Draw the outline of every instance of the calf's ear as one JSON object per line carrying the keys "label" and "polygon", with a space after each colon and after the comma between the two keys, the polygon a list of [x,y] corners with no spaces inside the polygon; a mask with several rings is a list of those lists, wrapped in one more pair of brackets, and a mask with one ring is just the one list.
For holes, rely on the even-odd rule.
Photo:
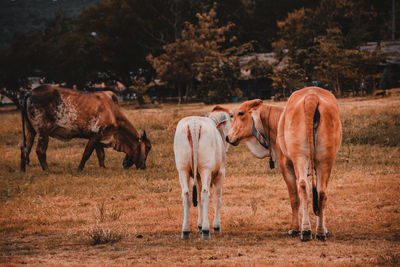
{"label": "calf's ear", "polygon": [[217,129],[223,129],[224,128],[227,121],[228,120],[223,120],[225,121],[221,121],[217,126],[216,125]]}
{"label": "calf's ear", "polygon": [[216,129],[222,129],[225,125],[228,120],[228,114],[220,112],[222,113],[220,113],[219,122],[216,127],[218,128]]}

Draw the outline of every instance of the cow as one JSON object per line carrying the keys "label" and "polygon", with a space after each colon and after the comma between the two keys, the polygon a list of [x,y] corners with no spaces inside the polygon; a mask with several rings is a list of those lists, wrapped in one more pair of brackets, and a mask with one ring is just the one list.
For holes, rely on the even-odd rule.
{"label": "cow", "polygon": [[[291,237],[301,234],[301,241],[308,241],[312,239],[311,227],[308,210],[308,199],[309,193],[308,176],[311,176],[313,203],[313,210],[317,218],[316,239],[325,241],[328,234],[324,219],[324,209],[327,199],[327,186],[333,164],[341,143],[342,135],[342,128],[340,120],[337,101],[333,94],[324,89],[316,87],[307,87],[293,93],[288,100],[285,108],[263,105],[261,100],[254,100],[243,103],[239,108],[227,137],[227,141],[233,145],[244,142],[252,144],[250,150],[257,156],[272,156],[272,161],[277,163],[287,185],[292,209],[292,217],[291,228],[288,233]],[[302,218],[301,229],[299,222],[299,209],[301,205]]]}
{"label": "cow", "polygon": [[207,117],[194,116],[186,117],[180,120],[177,126],[174,139],[174,148],[175,160],[181,186],[184,211],[181,239],[188,239],[190,234],[189,215],[189,208],[190,204],[189,195],[189,181],[191,176],[193,179],[193,204],[197,207],[197,199],[199,199],[198,212],[198,231],[202,233],[203,240],[210,238],[210,228],[208,216],[208,212],[210,188],[213,187],[214,211],[213,229],[215,234],[220,233],[221,229],[220,211],[222,199],[222,186],[225,176],[225,158],[229,145],[224,141],[231,125],[233,115],[226,109],[217,105]]}
{"label": "cow", "polygon": [[151,143],[144,132],[141,136],[139,133],[123,113],[119,105],[117,96],[110,91],[87,93],[55,86],[41,85],[28,92],[23,98],[21,111],[22,117],[23,141],[21,145],[21,170],[24,171],[29,163],[29,155],[37,133],[38,139],[36,151],[39,161],[43,170],[47,170],[46,153],[50,137],[66,141],[76,138],[84,138],[89,140],[86,146],[78,169],[83,170],[85,163],[95,149],[100,167],[105,167],[104,162],[105,157],[104,148],[112,146],[115,150],[126,153],[123,163],[123,168],[128,168],[135,164],[137,169],[145,169],[147,156],[151,148]]}

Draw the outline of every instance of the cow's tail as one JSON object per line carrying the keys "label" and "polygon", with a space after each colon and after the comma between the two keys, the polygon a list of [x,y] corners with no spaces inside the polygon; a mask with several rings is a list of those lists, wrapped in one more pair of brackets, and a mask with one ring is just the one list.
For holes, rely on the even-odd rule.
{"label": "cow's tail", "polygon": [[[198,121],[194,120],[188,124],[189,132],[191,140],[192,147],[193,171],[193,176],[194,180],[193,183],[193,187],[192,198],[193,204],[196,208],[198,202],[197,197],[197,186],[196,188],[197,181],[197,177],[198,157],[199,144],[200,132],[201,128]],[[190,138],[189,141],[190,143]]]}
{"label": "cow's tail", "polygon": [[315,173],[315,156],[316,136],[316,132],[320,119],[320,113],[318,109],[319,104],[319,100],[318,96],[314,94],[310,94],[305,97],[304,102],[305,113],[306,121],[306,130],[308,146],[309,154],[309,172],[311,176],[313,197],[313,210],[317,217],[320,213],[321,207],[318,200],[318,192],[316,184]]}
{"label": "cow's tail", "polygon": [[21,108],[20,106],[21,113],[22,129],[23,139],[23,143],[21,147],[21,161],[20,165],[21,171],[25,172],[26,168],[27,158],[26,136],[25,123],[29,123],[28,119],[27,118],[27,100],[31,94],[31,91],[28,91],[28,92],[24,94],[21,100]]}

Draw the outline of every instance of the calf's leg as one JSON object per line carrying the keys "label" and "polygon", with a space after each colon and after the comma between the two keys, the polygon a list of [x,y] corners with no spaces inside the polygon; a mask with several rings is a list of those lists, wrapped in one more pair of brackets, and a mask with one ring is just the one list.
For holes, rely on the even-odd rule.
{"label": "calf's leg", "polygon": [[189,185],[189,175],[187,171],[180,170],[179,173],[179,178],[182,192],[182,196],[184,212],[184,216],[182,226],[182,233],[181,238],[184,239],[188,239],[190,234],[189,213],[190,201],[188,183]]}
{"label": "calf's leg", "polygon": [[201,200],[202,200],[201,191],[202,193],[202,186],[201,179],[198,175],[196,183],[197,189],[198,208],[198,223],[197,221],[198,231],[200,233],[202,233],[203,214],[203,204]]}
{"label": "calf's leg", "polygon": [[221,231],[221,225],[220,212],[222,200],[222,187],[225,176],[225,168],[221,169],[223,170],[220,170],[214,184],[213,185],[213,195],[214,209],[215,215],[214,213],[213,229],[215,234],[220,233]]}
{"label": "calf's leg", "polygon": [[206,170],[201,173],[200,172],[202,183],[201,197],[202,207],[202,235],[203,239],[207,239],[210,238],[210,227],[208,215],[209,200],[210,192],[211,175],[210,171]]}

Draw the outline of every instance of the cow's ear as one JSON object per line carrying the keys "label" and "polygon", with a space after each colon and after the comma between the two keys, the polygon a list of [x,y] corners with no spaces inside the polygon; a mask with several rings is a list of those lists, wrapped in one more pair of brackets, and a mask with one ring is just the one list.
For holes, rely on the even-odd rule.
{"label": "cow's ear", "polygon": [[221,128],[225,127],[225,125],[228,120],[228,115],[224,112],[223,114],[222,112],[220,113],[219,122],[216,127],[218,128],[216,129],[223,129]]}
{"label": "cow's ear", "polygon": [[225,127],[227,120],[223,120],[225,121],[221,121],[217,126],[216,125],[217,129],[223,129]]}
{"label": "cow's ear", "polygon": [[251,102],[249,105],[249,108],[252,109],[256,108],[262,104],[264,102],[260,99],[257,99],[252,101]]}

